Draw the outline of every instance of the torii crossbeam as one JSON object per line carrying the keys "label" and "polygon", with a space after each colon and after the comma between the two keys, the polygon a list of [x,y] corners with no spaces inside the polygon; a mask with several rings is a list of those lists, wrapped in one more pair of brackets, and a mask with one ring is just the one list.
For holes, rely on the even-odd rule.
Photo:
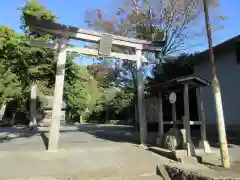
{"label": "torii crossbeam", "polygon": [[[59,136],[60,122],[60,113],[61,109],[63,92],[64,82],[65,68],[66,58],[67,52],[76,52],[81,55],[98,56],[107,57],[111,57],[119,59],[135,61],[137,65],[137,70],[138,74],[137,79],[138,109],[138,113],[140,128],[140,140],[141,144],[145,145],[147,136],[147,128],[145,111],[144,102],[144,86],[143,79],[141,71],[141,62],[145,60],[142,55],[142,51],[161,51],[162,47],[166,44],[164,41],[157,42],[153,42],[120,36],[94,31],[82,29],[76,27],[68,26],[56,23],[49,20],[41,20],[34,16],[28,14],[24,14],[25,22],[32,30],[52,35],[58,38],[58,43],[54,44],[50,44],[45,42],[37,41],[30,42],[32,46],[52,49],[58,51],[57,58],[57,70],[55,84],[54,97],[52,113],[52,118],[48,148],[48,151],[52,152],[57,151],[58,147]],[[74,39],[81,40],[87,42],[99,43],[99,50],[95,49],[75,47],[68,47],[68,39]],[[136,53],[132,55],[114,52],[112,52],[112,45],[122,46],[127,48],[131,48],[135,49]]]}

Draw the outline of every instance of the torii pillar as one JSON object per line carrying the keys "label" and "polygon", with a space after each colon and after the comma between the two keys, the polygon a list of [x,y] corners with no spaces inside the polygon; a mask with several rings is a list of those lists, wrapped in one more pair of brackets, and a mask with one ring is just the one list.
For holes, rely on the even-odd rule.
{"label": "torii pillar", "polygon": [[[94,31],[81,29],[79,28],[56,23],[48,20],[41,20],[34,16],[25,13],[24,16],[26,24],[36,31],[43,33],[50,34],[56,37],[62,37],[57,45],[49,43],[37,41],[30,42],[33,46],[52,49],[58,51],[57,60],[57,71],[55,83],[54,99],[53,104],[52,119],[48,149],[50,151],[57,151],[58,147],[59,134],[60,126],[60,116],[62,101],[64,82],[65,68],[66,58],[67,52],[74,52],[83,55],[97,56],[102,55],[109,57],[133,61],[137,62],[138,80],[138,107],[140,130],[140,138],[141,144],[145,145],[146,143],[147,130],[146,127],[146,119],[144,107],[144,85],[143,81],[141,60],[143,60],[142,51],[161,51],[163,46],[166,45],[164,41],[154,43],[149,41],[131,38]],[[100,46],[99,50],[93,49],[67,46],[68,39],[76,39],[88,42],[98,43]],[[136,54],[126,54],[122,53],[112,52],[112,48],[108,48],[113,45],[121,46],[129,48],[133,48],[136,50]],[[100,51],[102,45],[103,50],[107,50],[107,53],[102,54]],[[109,45],[102,42],[103,39],[108,40]]]}
{"label": "torii pillar", "polygon": [[64,38],[61,38],[58,43],[59,43],[58,46],[57,52],[58,50],[57,59],[57,66],[55,84],[54,97],[53,101],[52,114],[52,118],[50,130],[50,134],[48,147],[48,151],[52,152],[57,150],[58,148],[59,135],[60,135],[59,131],[60,127],[60,119],[61,113],[60,115],[62,105],[62,101],[64,85],[65,67],[66,60],[67,54],[67,45],[68,39]]}
{"label": "torii pillar", "polygon": [[140,128],[140,144],[144,146],[146,145],[147,141],[147,129],[146,114],[145,103],[144,88],[144,84],[142,72],[142,61],[141,63],[142,51],[138,49],[136,51],[136,55],[138,56],[138,60],[136,61],[137,73],[137,86],[138,104],[138,117]]}

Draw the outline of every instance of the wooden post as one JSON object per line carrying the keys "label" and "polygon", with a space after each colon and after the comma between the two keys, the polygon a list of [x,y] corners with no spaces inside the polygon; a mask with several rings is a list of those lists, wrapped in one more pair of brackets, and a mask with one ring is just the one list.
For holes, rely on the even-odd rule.
{"label": "wooden post", "polygon": [[57,151],[58,147],[59,136],[60,124],[60,117],[62,105],[63,97],[64,79],[65,71],[65,67],[67,52],[66,50],[67,46],[68,39],[64,38],[61,38],[59,42],[59,47],[57,63],[57,69],[55,83],[54,97],[52,111],[52,118],[50,130],[50,134],[48,147],[48,151],[55,152],[53,151]]}
{"label": "wooden post", "polygon": [[37,106],[36,108],[37,92],[37,86],[35,83],[34,86],[33,84],[31,88],[30,101],[30,122],[29,126],[33,128],[35,128],[37,125],[36,114],[36,110]]}
{"label": "wooden post", "polygon": [[158,97],[159,112],[158,117],[158,134],[157,143],[158,147],[161,147],[162,145],[164,133],[164,129],[163,118],[163,103],[162,94],[163,93],[159,92]]}
{"label": "wooden post", "polygon": [[136,98],[134,104],[135,112],[134,110],[135,115],[134,113],[135,123],[135,129],[137,133],[139,128],[139,124],[138,111],[138,102]]}
{"label": "wooden post", "polygon": [[174,103],[172,103],[172,118],[173,124],[173,128],[176,128],[177,115],[176,112],[176,102]]}
{"label": "wooden post", "polygon": [[199,121],[201,121],[202,122],[201,127],[201,140],[205,141],[206,139],[206,134],[205,123],[205,119],[203,107],[203,104],[201,100],[201,90],[202,89],[198,88],[196,90],[197,108],[198,106],[198,115]]}
{"label": "wooden post", "polygon": [[190,156],[191,156],[191,145],[190,128],[190,119],[189,102],[189,91],[188,84],[185,84],[184,87],[184,128],[186,131],[186,143],[185,147],[186,145],[187,155]]}
{"label": "wooden post", "polygon": [[196,88],[196,95],[198,111],[198,117],[200,122],[201,120],[201,139],[199,143],[199,147],[204,149],[204,152],[207,153],[211,153],[211,149],[206,137],[206,126],[205,119],[204,108],[203,103],[201,99],[201,88],[199,87],[200,88]]}
{"label": "wooden post", "polygon": [[163,116],[163,103],[162,94],[163,93],[159,92],[158,97],[159,109],[158,124],[158,132],[160,136],[163,136],[164,132]]}
{"label": "wooden post", "polygon": [[137,65],[137,85],[138,103],[138,114],[140,129],[140,141],[141,145],[146,145],[147,133],[146,115],[145,113],[146,111],[144,105],[144,84],[143,80],[141,60],[142,52],[141,50],[136,50],[136,55],[139,57],[136,63]]}

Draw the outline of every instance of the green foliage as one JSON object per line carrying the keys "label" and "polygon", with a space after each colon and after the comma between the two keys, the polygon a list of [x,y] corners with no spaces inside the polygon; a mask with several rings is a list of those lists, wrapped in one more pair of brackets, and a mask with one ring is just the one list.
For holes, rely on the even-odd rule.
{"label": "green foliage", "polygon": [[18,76],[23,87],[29,87],[33,83],[40,81],[50,81],[52,77],[53,69],[52,71],[53,61],[53,53],[43,49],[32,47],[25,43],[25,38],[24,36],[12,33],[7,33],[10,32],[3,29],[4,32],[6,32],[5,35],[6,36],[4,44],[0,52],[0,57],[4,62],[6,66],[10,68],[10,70]]}
{"label": "green foliage", "polygon": [[[176,78],[190,75],[194,73],[194,71],[193,67],[191,63],[192,58],[194,58],[194,54],[192,55],[183,54],[174,60],[169,60],[162,64],[162,66],[155,66],[153,69],[153,78],[150,78],[149,77],[147,86],[150,86],[156,84],[165,82]],[[149,89],[150,91],[152,90],[150,89]],[[160,69],[157,68],[162,68]]]}
{"label": "green foliage", "polygon": [[65,91],[64,95],[67,100],[68,110],[68,111],[72,116],[71,118],[75,119],[78,121],[81,115],[85,120],[88,116],[89,116],[95,107],[96,104],[101,95],[98,89],[98,83],[88,72],[86,68],[75,63],[73,61],[70,56],[67,61],[66,68],[66,72]]}
{"label": "green foliage", "polygon": [[[205,29],[202,23],[202,17],[203,7],[202,0],[173,0],[169,1],[163,0],[157,0],[145,1],[147,0],[129,1],[125,0],[123,4],[125,5],[118,8],[115,15],[109,18],[101,9],[89,11],[86,12],[85,22],[93,29],[115,34],[142,39],[160,41],[165,40],[165,45],[162,49],[162,52],[152,53],[147,52],[142,54],[149,60],[147,61],[161,62],[153,68],[154,74],[158,69],[163,69],[162,64],[162,59],[161,57],[173,54],[181,54],[190,47],[199,45],[195,43],[199,41],[196,38],[204,36],[203,30]],[[126,63],[123,64],[127,64],[125,72],[121,71],[121,79],[124,80],[120,83],[129,86],[132,86],[136,89],[136,74],[133,66]],[[227,19],[223,16],[219,16],[213,13],[211,24],[213,29],[220,29],[218,22]],[[210,0],[208,1],[211,12],[219,7],[219,0]],[[118,52],[130,54],[135,52],[130,49],[121,47],[123,48],[118,48]],[[129,81],[128,85],[125,80],[129,80],[133,81],[133,85]],[[144,66],[143,71],[147,72],[147,70]],[[162,72],[156,72],[159,74]]]}
{"label": "green foliage", "polygon": [[49,20],[51,20],[55,22],[57,18],[58,17],[51,12],[53,11],[51,11],[46,8],[36,0],[28,0],[24,6],[19,8],[19,9],[21,12],[21,24],[20,28],[27,34],[29,33],[29,28],[26,24],[23,16],[23,12],[37,17],[40,19]]}
{"label": "green foliage", "polygon": [[[8,27],[0,27],[0,103],[7,103],[11,104],[11,109],[16,109],[13,111],[28,113],[28,108],[31,86],[37,84],[37,97],[41,103],[37,106],[41,109],[41,104],[44,104],[45,99],[44,95],[53,95],[54,89],[56,69],[56,63],[54,60],[55,53],[50,50],[32,47],[26,42],[30,39],[39,39],[47,41],[51,40],[49,36],[31,31],[23,19],[23,13],[27,13],[36,16],[41,19],[56,21],[57,17],[49,10],[37,2],[37,0],[30,0],[22,7],[18,9],[21,11],[21,27],[25,34],[18,34]],[[131,105],[133,94],[116,87],[120,84],[128,78],[128,73],[120,77],[119,75],[125,72],[120,67],[113,63],[112,59],[105,59],[99,63],[87,67],[81,66],[73,61],[77,54],[68,54],[66,66],[64,90],[64,97],[67,103],[67,115],[69,115],[71,121],[79,121],[81,115],[86,120],[91,118],[93,114],[104,114],[107,108],[112,117],[117,117],[123,112],[127,112],[125,109]],[[125,88],[129,82],[120,87]]]}
{"label": "green foliage", "polygon": [[16,99],[20,97],[21,93],[21,88],[20,84],[16,75],[14,74],[9,70],[2,64],[1,59],[0,61],[0,104],[7,103],[14,99]]}
{"label": "green foliage", "polygon": [[130,93],[123,90],[122,90],[118,92],[117,92],[115,97],[111,102],[110,100],[109,107],[111,107],[113,109],[116,114],[117,114],[121,113],[124,109],[125,108],[130,106],[132,102],[134,95],[133,97],[133,93]]}
{"label": "green foliage", "polygon": [[103,90],[102,96],[97,103],[95,108],[90,117],[89,120],[98,120],[98,122],[103,123],[109,123],[110,120],[121,120],[125,121],[130,118],[132,118],[132,103],[134,95],[133,93],[128,92],[124,90],[118,89],[117,89],[113,87]]}
{"label": "green foliage", "polygon": [[[18,105],[17,109],[21,109],[27,111],[26,103],[28,102],[31,85],[40,83],[39,89],[39,93],[43,92],[43,88],[45,92],[50,90],[52,88],[55,77],[54,78],[55,70],[53,60],[53,53],[47,50],[38,48],[30,47],[26,42],[26,36],[16,33],[12,30],[6,27],[2,27],[0,30],[4,38],[3,37],[2,45],[0,51],[0,58],[1,62],[9,75],[1,76],[1,81],[5,82],[10,80],[6,77],[15,79],[18,83],[18,88],[13,88],[14,84],[13,85],[9,84],[5,86],[1,86],[12,96],[6,95],[1,95],[2,98],[9,97],[6,101],[14,100],[16,105]],[[11,91],[8,90],[11,89]],[[18,95],[18,97],[15,96]]]}
{"label": "green foliage", "polygon": [[[28,13],[36,16],[42,19],[50,19],[54,21],[56,20],[56,16],[35,0],[31,0],[26,3],[23,7],[18,9],[21,11],[21,28],[24,30],[25,34],[17,34],[11,29],[7,27],[0,27],[0,58],[2,66],[2,70],[7,69],[1,77],[1,82],[5,85],[1,86],[4,89],[0,92],[7,95],[1,95],[2,101],[9,101],[13,100],[15,105],[17,109],[21,109],[25,111],[28,109],[26,105],[28,101],[29,97],[30,87],[34,84],[39,84],[38,95],[42,97],[42,93],[47,94],[51,94],[52,90],[53,83],[55,79],[55,64],[53,60],[54,54],[50,51],[43,49],[32,47],[28,45],[29,35],[35,35],[30,38],[40,38],[48,40],[48,36],[35,36],[36,34],[29,32],[29,28],[27,27],[23,18],[23,12]],[[10,92],[9,89],[13,89]],[[11,78],[13,79],[11,82]]]}
{"label": "green foliage", "polygon": [[97,63],[87,66],[88,71],[93,77],[94,78],[98,81],[100,86],[105,88],[110,86],[112,83],[116,81],[117,76],[116,72],[117,73],[116,69],[113,66],[113,59],[104,59],[100,61],[102,62]]}

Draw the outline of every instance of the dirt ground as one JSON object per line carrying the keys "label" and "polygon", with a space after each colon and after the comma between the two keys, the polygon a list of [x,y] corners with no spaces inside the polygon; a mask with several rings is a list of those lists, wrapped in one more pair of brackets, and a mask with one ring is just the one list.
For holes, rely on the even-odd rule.
{"label": "dirt ground", "polygon": [[[11,132],[11,138],[5,138],[0,144],[0,179],[24,178],[44,176],[62,178],[66,178],[76,174],[83,179],[99,179],[107,177],[118,178],[136,178],[140,176],[150,177],[156,175],[156,167],[158,163],[168,161],[167,159],[156,155],[139,147],[133,143],[129,143],[128,140],[129,134],[131,134],[131,130],[125,127],[108,127],[87,126],[76,129],[77,128],[66,128],[61,131],[60,140],[60,148],[58,152],[54,153],[47,152],[43,140],[42,136],[48,136],[48,134],[43,132],[25,135],[22,137],[17,136],[17,132]],[[2,134],[6,132],[2,130]]]}
{"label": "dirt ground", "polygon": [[[160,164],[170,164],[188,168],[191,167],[197,167],[189,170],[196,170],[204,172],[212,172],[217,173],[224,170],[216,166],[205,165],[199,164],[192,164],[192,162],[181,164],[177,164],[164,157],[155,154],[137,146],[139,135],[135,132],[133,128],[126,126],[85,125],[84,125],[80,126],[75,126],[63,127],[60,134],[59,151],[55,153],[51,153],[46,151],[48,133],[48,129],[43,129],[39,132],[23,134],[21,130],[10,128],[0,128],[0,179],[12,179],[25,180],[30,177],[35,177],[31,180],[37,180],[37,177],[48,177],[66,179],[71,176],[75,175],[82,179],[153,179],[162,179],[156,176],[156,167]],[[236,144],[229,144],[229,151],[231,159],[231,171],[226,173],[238,172],[240,168],[240,146]],[[215,165],[221,164],[218,146],[216,142],[210,142],[213,147],[214,155],[208,157],[208,161]]]}

